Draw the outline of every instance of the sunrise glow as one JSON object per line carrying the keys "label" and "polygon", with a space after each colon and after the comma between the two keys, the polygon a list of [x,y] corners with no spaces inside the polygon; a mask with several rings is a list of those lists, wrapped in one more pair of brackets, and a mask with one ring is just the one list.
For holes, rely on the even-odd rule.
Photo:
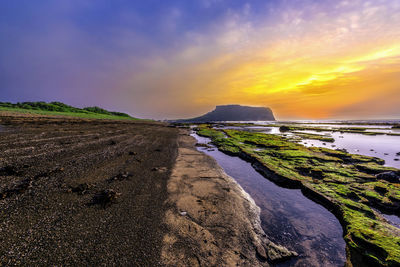
{"label": "sunrise glow", "polygon": [[[117,3],[110,10],[104,5],[70,3],[58,6],[49,3],[41,5],[55,16],[35,18],[40,22],[28,24],[39,10],[40,3],[30,10],[25,22],[1,23],[0,32],[20,31],[19,37],[9,34],[9,41],[2,43],[3,94],[11,101],[22,101],[27,98],[53,99],[58,98],[79,106],[83,99],[99,105],[122,108],[126,111],[141,116],[157,118],[179,118],[200,115],[216,105],[233,103],[271,107],[279,118],[306,118],[315,119],[372,117],[391,118],[399,116],[400,79],[400,2],[396,0],[366,1],[256,1],[248,2],[203,0],[191,4],[176,0],[160,6],[160,14],[153,14],[146,4],[133,4],[128,9]],[[99,24],[87,23],[83,20],[71,21],[72,17],[84,18],[86,14]],[[16,12],[10,3],[7,12]],[[118,14],[118,19],[113,19],[111,12]],[[90,31],[95,33],[89,36],[85,34]]]}

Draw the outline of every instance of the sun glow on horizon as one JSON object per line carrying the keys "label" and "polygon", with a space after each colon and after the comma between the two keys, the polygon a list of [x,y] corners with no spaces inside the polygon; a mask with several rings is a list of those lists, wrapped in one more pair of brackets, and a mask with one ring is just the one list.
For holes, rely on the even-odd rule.
{"label": "sun glow on horizon", "polygon": [[[130,1],[109,5],[93,0],[73,3],[66,0],[49,4],[30,2],[23,6],[4,5],[4,10],[12,15],[0,22],[0,32],[10,40],[1,44],[0,75],[6,100],[28,101],[33,98],[48,100],[61,99],[76,105],[97,105],[125,110],[137,116],[165,119],[191,117],[203,114],[219,104],[238,104],[271,107],[278,118],[349,118],[394,117],[400,115],[400,0],[379,0],[373,1],[353,0],[328,1],[324,0],[272,1],[255,0],[247,2],[219,0],[180,1],[176,0],[161,1],[154,9],[154,3],[143,1]],[[53,16],[40,16],[44,11]],[[26,13],[26,21],[19,18]]]}
{"label": "sun glow on horizon", "polygon": [[[199,41],[187,44],[185,48],[169,57],[165,58],[165,63],[180,59],[166,70],[163,66],[159,81],[149,86],[163,86],[174,92],[181,92],[172,102],[190,99],[191,107],[184,107],[194,116],[211,108],[216,104],[227,104],[234,103],[263,106],[270,106],[279,117],[324,118],[363,116],[370,116],[382,113],[400,114],[400,110],[393,105],[387,105],[385,100],[388,96],[400,98],[400,45],[400,24],[400,8],[395,5],[393,1],[388,0],[374,4],[355,2],[353,8],[347,10],[345,3],[334,8],[335,15],[329,15],[325,5],[314,5],[317,13],[309,15],[289,9],[271,25],[271,23],[257,25],[247,22],[245,18],[237,15],[227,18],[228,22],[212,33],[199,37]],[[370,102],[379,102],[374,112],[368,110]],[[164,105],[166,99],[154,99],[160,106]],[[157,73],[162,69],[154,68],[150,70]],[[396,8],[391,9],[390,3]]]}

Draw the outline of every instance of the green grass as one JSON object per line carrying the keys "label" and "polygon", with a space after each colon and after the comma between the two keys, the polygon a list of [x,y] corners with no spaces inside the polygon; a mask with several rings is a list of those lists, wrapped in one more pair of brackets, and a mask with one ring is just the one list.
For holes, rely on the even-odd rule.
{"label": "green grass", "polygon": [[200,127],[199,133],[212,138],[212,142],[222,151],[231,154],[248,158],[258,162],[280,179],[288,184],[298,184],[300,188],[310,190],[321,196],[329,203],[328,207],[336,210],[335,214],[340,220],[344,228],[344,238],[351,253],[361,256],[363,263],[356,262],[354,266],[361,266],[367,262],[377,266],[400,266],[400,230],[387,222],[378,214],[371,209],[379,210],[383,207],[394,212],[398,212],[398,204],[400,200],[400,184],[390,183],[384,180],[378,180],[375,174],[387,171],[397,171],[397,169],[382,166],[383,160],[376,158],[353,154],[325,148],[307,147],[290,141],[282,136],[233,130],[213,130],[206,125]]}
{"label": "green grass", "polygon": [[27,102],[14,104],[8,103],[0,102],[0,111],[4,111],[20,113],[27,114],[33,114],[51,116],[62,116],[82,118],[95,119],[125,120],[139,120],[136,118],[134,118],[124,113],[107,111],[98,107],[89,107],[81,109],[77,108],[58,102],[44,103],[46,102]]}

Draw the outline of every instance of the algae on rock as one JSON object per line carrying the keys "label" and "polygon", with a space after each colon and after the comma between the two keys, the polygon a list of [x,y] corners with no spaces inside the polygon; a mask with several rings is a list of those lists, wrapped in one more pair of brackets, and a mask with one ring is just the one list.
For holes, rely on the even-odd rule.
{"label": "algae on rock", "polygon": [[333,212],[344,228],[344,238],[347,244],[348,262],[356,266],[400,266],[400,229],[392,225],[384,219],[380,212],[400,215],[400,184],[377,178],[376,174],[389,171],[399,172],[397,169],[382,166],[385,161],[377,158],[353,154],[331,149],[314,147],[306,147],[300,144],[288,141],[285,137],[275,135],[234,130],[214,130],[207,125],[203,125],[196,130],[199,135],[210,137],[215,145],[223,152],[241,157],[254,163],[253,165],[268,178],[283,186],[301,188],[304,194],[310,198],[321,203]]}

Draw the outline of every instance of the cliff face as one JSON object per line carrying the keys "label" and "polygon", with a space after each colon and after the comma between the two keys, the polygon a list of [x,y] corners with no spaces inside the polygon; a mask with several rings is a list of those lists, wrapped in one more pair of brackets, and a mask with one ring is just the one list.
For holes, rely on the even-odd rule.
{"label": "cliff face", "polygon": [[221,106],[216,106],[215,110],[212,111],[202,116],[190,119],[186,119],[181,121],[194,122],[200,122],[223,121],[268,121],[275,120],[274,116],[271,109],[266,107],[255,107],[235,105],[219,105]]}

